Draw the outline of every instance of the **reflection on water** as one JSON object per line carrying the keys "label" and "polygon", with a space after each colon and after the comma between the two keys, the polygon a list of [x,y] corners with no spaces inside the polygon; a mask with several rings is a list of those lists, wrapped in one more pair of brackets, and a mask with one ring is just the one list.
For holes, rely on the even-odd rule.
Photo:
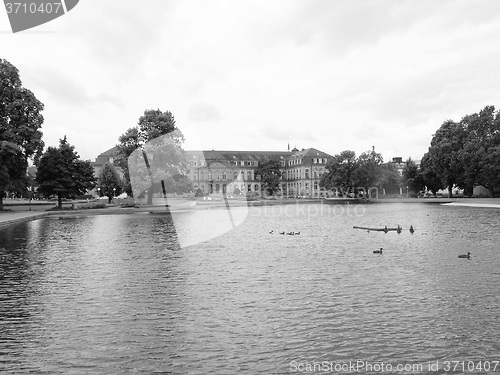
{"label": "reflection on water", "polygon": [[[132,215],[47,218],[0,229],[0,370],[9,373],[75,374],[96,373],[249,373],[292,373],[291,364],[330,361],[345,362],[358,360],[421,364],[447,360],[493,361],[500,350],[499,280],[499,211],[495,209],[412,204],[361,205],[356,211],[339,206],[262,207],[251,208],[243,225],[212,240],[187,248],[179,247],[171,217],[167,215],[142,214]],[[355,230],[353,226],[381,227],[399,225],[406,229],[400,234]],[[279,231],[301,231],[300,236],[279,235]],[[472,253],[472,260],[456,258],[467,251]],[[379,247],[384,247],[384,255],[372,254]],[[417,230],[412,236],[407,230],[411,224]],[[177,228],[183,232],[194,228]]]}

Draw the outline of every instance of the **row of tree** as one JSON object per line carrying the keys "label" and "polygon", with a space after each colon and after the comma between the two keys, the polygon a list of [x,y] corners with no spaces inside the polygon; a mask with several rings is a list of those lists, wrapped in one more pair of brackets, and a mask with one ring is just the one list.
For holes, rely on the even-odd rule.
{"label": "row of tree", "polygon": [[[33,196],[35,188],[37,196],[51,197],[55,195],[61,208],[63,198],[73,198],[77,196],[82,196],[97,186],[101,193],[108,196],[110,201],[115,194],[120,194],[123,188],[127,183],[122,180],[113,164],[107,163],[96,179],[90,160],[81,160],[73,145],[69,144],[66,138],[61,139],[58,147],[50,147],[44,152],[43,134],[41,130],[44,119],[41,113],[44,106],[31,91],[23,87],[17,68],[6,60],[0,58],[0,210],[3,210],[3,199],[7,191],[14,192],[18,196]],[[30,160],[35,164],[37,172],[35,176],[28,174],[27,170]]]}
{"label": "row of tree", "polygon": [[[83,161],[64,136],[58,147],[49,147],[45,152],[41,129],[43,122],[43,105],[32,92],[22,86],[18,70],[6,60],[0,59],[0,210],[2,210],[5,191],[25,191],[28,186],[38,183],[38,192],[47,197],[56,195],[60,207],[64,198],[82,195],[97,186],[103,195],[110,197],[125,191],[130,195],[146,194],[150,205],[154,193],[187,192],[193,190],[187,175],[188,164],[182,146],[185,138],[177,127],[172,113],[158,110],[146,110],[136,126],[129,129],[119,137],[118,151],[116,161],[124,175],[122,180],[113,165],[106,164],[96,179],[90,161]],[[381,155],[373,149],[356,156],[355,151],[345,150],[331,158],[326,166],[327,172],[321,176],[320,186],[326,189],[348,192],[361,187],[367,191],[372,187],[379,187],[389,193],[398,192],[401,186],[408,186],[410,190],[416,193],[426,188],[434,192],[448,186],[450,196],[454,187],[462,188],[470,194],[474,186],[482,185],[494,192],[494,188],[500,185],[500,113],[492,106],[487,106],[478,113],[467,115],[458,123],[447,119],[433,136],[428,152],[424,155],[419,169],[411,159],[407,160],[403,175],[399,175],[393,163],[384,163]],[[259,165],[254,174],[262,180],[264,189],[271,195],[278,190],[282,174],[279,160],[267,160]],[[38,169],[35,181],[30,181],[26,173],[31,158]]]}
{"label": "row of tree", "polygon": [[408,159],[400,177],[396,171],[393,163],[383,163],[382,157],[374,151],[366,152],[357,157],[353,151],[344,151],[334,156],[328,163],[326,167],[327,171],[321,178],[320,186],[330,190],[339,189],[348,190],[357,187],[378,187],[390,192],[405,186],[415,194],[425,189],[434,193],[441,189],[447,188],[450,198],[454,188],[463,189],[466,195],[472,195],[474,187],[480,185],[489,189],[492,197],[496,187],[500,186],[500,112],[495,110],[495,106],[487,106],[478,113],[466,115],[458,122],[450,120],[445,121],[432,138],[428,152],[424,154],[419,167],[413,160]]}
{"label": "row of tree", "polygon": [[466,115],[458,123],[451,120],[446,120],[433,136],[429,149],[422,159],[422,172],[424,179],[433,180],[435,186],[447,187],[451,196],[453,187],[462,188],[467,195],[472,194],[474,186],[481,185],[489,189],[492,197],[496,186],[500,186],[500,112],[496,111],[494,106],[487,106],[478,113]]}
{"label": "row of tree", "polygon": [[329,190],[336,191],[343,195],[353,193],[358,193],[358,189],[368,192],[373,187],[377,186],[389,193],[398,193],[401,185],[401,180],[397,170],[393,163],[384,163],[381,154],[376,152],[374,146],[372,150],[364,152],[357,157],[355,151],[347,150],[343,151],[329,160],[326,166],[327,172],[322,175],[320,181],[320,187]]}

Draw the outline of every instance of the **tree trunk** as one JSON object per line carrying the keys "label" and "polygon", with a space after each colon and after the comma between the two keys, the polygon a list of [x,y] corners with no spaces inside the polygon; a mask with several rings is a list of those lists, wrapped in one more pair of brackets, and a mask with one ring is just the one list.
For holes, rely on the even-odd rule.
{"label": "tree trunk", "polygon": [[4,189],[0,190],[0,211],[3,211],[4,208],[3,203],[4,194],[5,194],[4,190],[2,190]]}
{"label": "tree trunk", "polygon": [[491,185],[489,191],[490,189],[491,197],[492,199],[494,196],[494,187],[495,186]]}
{"label": "tree trunk", "polygon": [[112,197],[108,197],[108,204],[111,204]]}
{"label": "tree trunk", "polygon": [[58,208],[61,209],[62,209],[62,196],[58,194]]}
{"label": "tree trunk", "polygon": [[147,205],[152,205],[153,203],[153,195],[152,188],[148,190],[147,195]]}
{"label": "tree trunk", "polygon": [[449,198],[452,198],[453,197],[452,190],[452,186],[450,185],[449,184],[448,189]]}

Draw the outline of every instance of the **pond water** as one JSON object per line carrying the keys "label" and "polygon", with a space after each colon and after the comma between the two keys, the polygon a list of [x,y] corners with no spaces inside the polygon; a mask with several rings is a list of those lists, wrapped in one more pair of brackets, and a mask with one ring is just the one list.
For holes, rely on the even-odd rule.
{"label": "pond water", "polygon": [[[468,361],[494,367],[500,352],[500,209],[491,208],[457,207],[432,204],[377,204],[336,206],[317,205],[252,207],[241,226],[213,239],[188,247],[180,247],[170,215],[150,214],[83,216],[53,216],[0,229],[0,372],[48,374],[127,373],[252,374],[323,373],[342,373],[337,366],[361,360],[376,373],[390,373],[375,366],[393,366],[394,373],[466,373]],[[356,230],[352,226],[385,227],[403,226],[402,234]],[[445,361],[465,361],[464,370],[447,371]],[[279,235],[280,231],[298,231],[300,235]],[[472,252],[471,259],[459,259],[457,255]],[[362,366],[357,373],[373,373]],[[413,235],[408,230],[410,224],[416,229]],[[372,253],[382,247],[383,255]],[[176,228],[195,232],[197,228]],[[475,373],[489,373],[478,368]],[[213,210],[215,221],[219,210]]]}

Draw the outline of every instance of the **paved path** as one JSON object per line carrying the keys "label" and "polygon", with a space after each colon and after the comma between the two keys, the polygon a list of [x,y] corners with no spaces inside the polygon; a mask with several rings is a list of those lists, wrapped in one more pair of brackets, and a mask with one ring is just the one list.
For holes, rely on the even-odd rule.
{"label": "paved path", "polygon": [[47,212],[35,211],[21,211],[7,212],[9,211],[4,212],[0,211],[0,228],[8,225],[20,222],[34,220],[41,217],[47,216],[48,214]]}

